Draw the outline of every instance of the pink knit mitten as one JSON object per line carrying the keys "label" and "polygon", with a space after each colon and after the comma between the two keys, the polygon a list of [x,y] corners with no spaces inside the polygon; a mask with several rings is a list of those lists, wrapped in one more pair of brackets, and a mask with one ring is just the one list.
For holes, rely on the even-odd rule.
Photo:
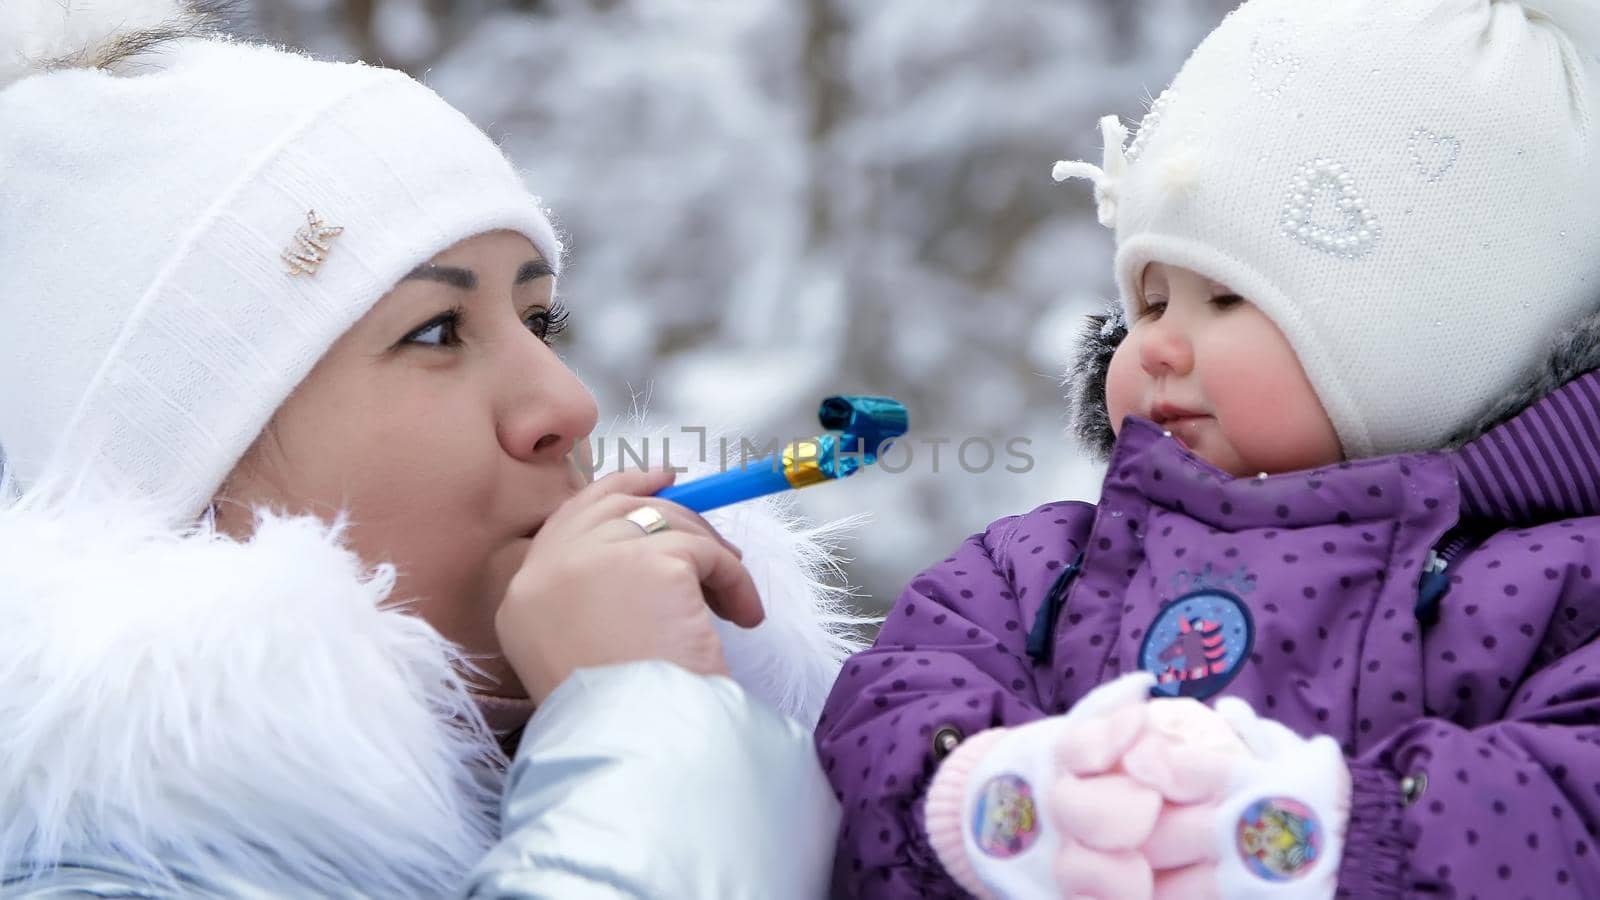
{"label": "pink knit mitten", "polygon": [[1302,739],[1277,723],[1257,717],[1243,701],[1224,700],[1215,711],[1191,699],[1149,699],[1150,676],[1136,673],[1099,688],[1066,714],[1014,728],[988,730],[963,743],[940,767],[929,790],[926,817],[929,840],[951,877],[978,897],[1096,898],[1100,900],[1163,900],[1248,897],[1278,900],[1321,900],[1332,896],[1349,801],[1349,776],[1336,745],[1329,738]]}
{"label": "pink knit mitten", "polygon": [[929,791],[925,818],[930,841],[949,873],[967,890],[980,897],[1087,897],[1121,900],[1149,900],[1169,874],[1152,865],[1147,846],[1184,867],[1198,856],[1193,848],[1211,849],[1208,815],[1180,814],[1188,804],[1217,802],[1216,786],[1229,758],[1245,753],[1226,722],[1198,702],[1182,701],[1157,708],[1149,698],[1153,677],[1138,672],[1096,689],[1066,714],[1019,727],[984,731],[959,747],[941,766]]}
{"label": "pink knit mitten", "polygon": [[1236,698],[1222,698],[1215,707],[1251,751],[1233,766],[1216,818],[1216,883],[1221,896],[1246,900],[1331,900],[1335,895],[1351,804],[1352,780],[1340,746],[1330,736],[1302,737],[1278,722],[1258,716],[1248,703]]}
{"label": "pink knit mitten", "polygon": [[[1059,744],[1058,761],[1065,770],[1052,789],[1051,810],[1064,835],[1055,876],[1067,896],[1150,897],[1159,900],[1328,900],[1334,896],[1350,802],[1351,780],[1338,745],[1326,736],[1304,739],[1277,722],[1259,717],[1245,701],[1225,697],[1213,710],[1188,699],[1155,699],[1146,704],[1143,731],[1116,763],[1106,768],[1107,745],[1072,746],[1095,739],[1089,729],[1075,729]],[[1128,791],[1109,792],[1098,786],[1126,781],[1159,794],[1162,807],[1138,848],[1144,867],[1124,858],[1110,865],[1105,851],[1127,847],[1126,828],[1104,824]],[[1148,869],[1150,893],[1144,894]]]}

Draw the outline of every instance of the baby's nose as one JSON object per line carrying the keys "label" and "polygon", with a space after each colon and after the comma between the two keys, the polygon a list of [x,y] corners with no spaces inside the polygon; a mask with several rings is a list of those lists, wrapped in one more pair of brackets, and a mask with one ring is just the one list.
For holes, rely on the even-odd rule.
{"label": "baby's nose", "polygon": [[1149,325],[1141,338],[1139,358],[1141,366],[1145,372],[1153,377],[1164,375],[1185,375],[1192,371],[1194,364],[1194,354],[1191,342],[1181,329],[1162,320]]}

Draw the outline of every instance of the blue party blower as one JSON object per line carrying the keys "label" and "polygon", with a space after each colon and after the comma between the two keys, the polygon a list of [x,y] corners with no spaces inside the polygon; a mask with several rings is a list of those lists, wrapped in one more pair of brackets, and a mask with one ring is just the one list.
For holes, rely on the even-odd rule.
{"label": "blue party blower", "polygon": [[832,396],[822,401],[818,416],[825,434],[788,444],[780,453],[741,465],[737,468],[666,488],[656,495],[701,513],[770,494],[848,477],[863,467],[874,463],[891,441],[907,432],[908,416],[905,406],[893,398],[862,396]]}

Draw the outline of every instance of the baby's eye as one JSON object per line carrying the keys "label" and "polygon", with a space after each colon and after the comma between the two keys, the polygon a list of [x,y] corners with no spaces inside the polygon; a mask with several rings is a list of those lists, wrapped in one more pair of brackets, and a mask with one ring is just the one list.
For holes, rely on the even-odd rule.
{"label": "baby's eye", "polygon": [[435,317],[406,335],[399,343],[438,347],[453,347],[460,343],[458,329],[460,317],[458,312],[452,311]]}
{"label": "baby's eye", "polygon": [[558,303],[549,308],[537,308],[530,310],[523,320],[526,327],[543,341],[548,343],[566,330],[569,314],[565,307]]}
{"label": "baby's eye", "polygon": [[1227,310],[1233,308],[1246,302],[1242,297],[1236,294],[1226,294],[1212,297],[1210,302],[1219,310]]}
{"label": "baby's eye", "polygon": [[1167,301],[1165,297],[1153,296],[1146,299],[1136,318],[1140,321],[1160,319],[1166,309]]}

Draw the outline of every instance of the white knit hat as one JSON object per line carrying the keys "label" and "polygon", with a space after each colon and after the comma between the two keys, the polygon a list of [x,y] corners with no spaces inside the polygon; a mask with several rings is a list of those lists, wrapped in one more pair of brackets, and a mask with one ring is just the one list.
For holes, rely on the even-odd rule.
{"label": "white knit hat", "polygon": [[493,141],[434,93],[400,72],[360,65],[319,62],[288,51],[191,36],[107,68],[95,64],[167,32],[195,31],[195,19],[171,0],[85,4],[47,0],[9,0],[0,15],[0,332],[8,336],[0,361],[0,438],[11,470],[24,484],[48,471],[86,472],[160,501],[178,519],[200,511],[282,402],[336,339],[414,267],[462,239],[498,228],[519,231],[558,267],[562,249],[543,210]]}
{"label": "white knit hat", "polygon": [[1117,230],[1116,276],[1125,306],[1132,313],[1139,274],[1150,260],[1186,267],[1225,284],[1258,304],[1287,336],[1351,457],[1438,447],[1546,353],[1556,333],[1600,302],[1600,0],[1251,0],[1235,11],[1196,49],[1125,147],[1126,131],[1113,116],[1102,122],[1107,144],[1104,166],[1058,163],[1055,176],[1094,178],[1102,222]]}

